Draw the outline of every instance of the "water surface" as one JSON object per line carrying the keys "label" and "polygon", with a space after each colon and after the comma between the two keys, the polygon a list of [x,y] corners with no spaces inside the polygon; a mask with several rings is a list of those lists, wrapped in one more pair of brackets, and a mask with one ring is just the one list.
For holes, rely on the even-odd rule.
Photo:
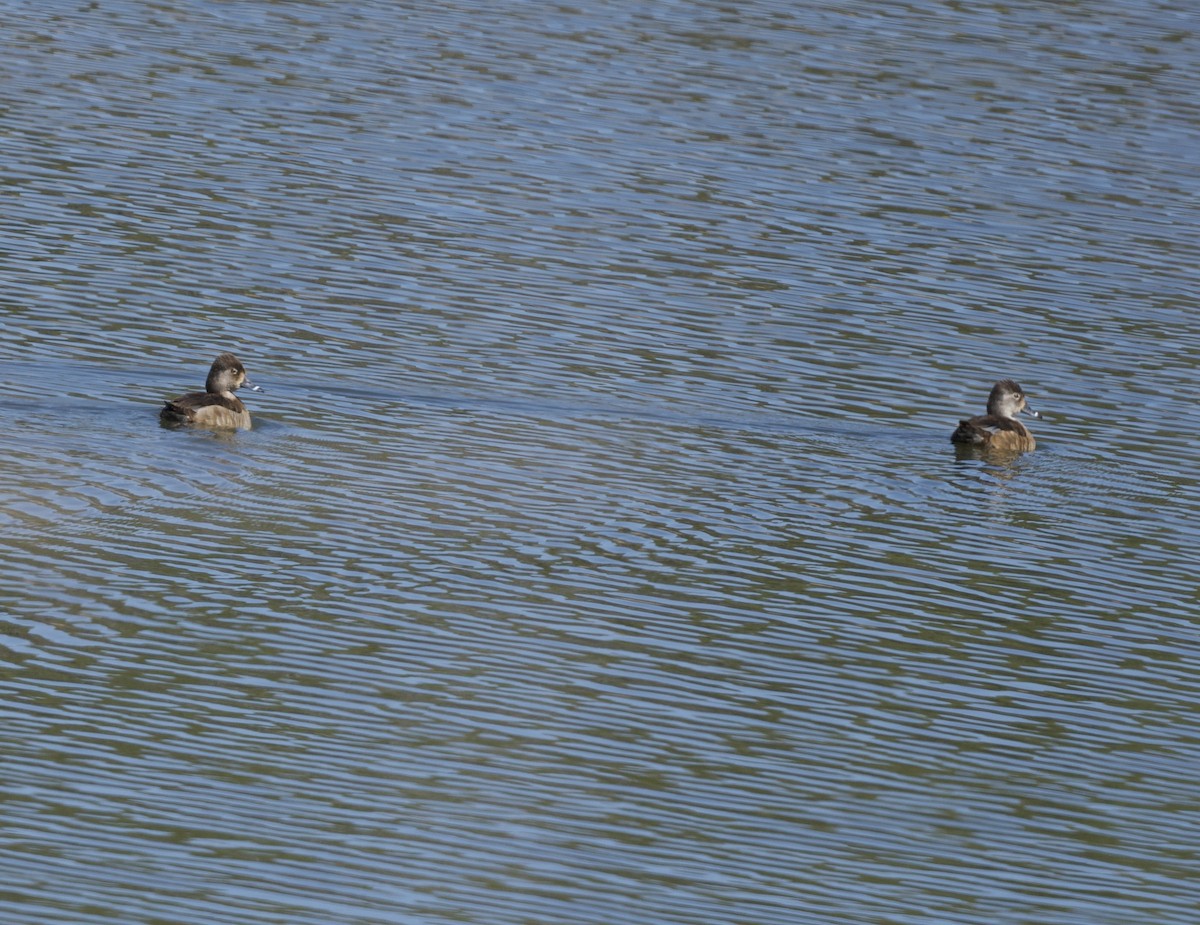
{"label": "water surface", "polygon": [[[1195,920],[1197,697],[1196,299],[1196,16],[1170,3],[1073,6],[604,4],[600,6],[211,3],[141,5],[115,1],[48,11],[5,8],[0,346],[0,648],[3,658],[0,918],[13,923],[568,923],[1189,923]],[[1043,412],[1037,452],[1009,460],[956,458],[947,435],[1001,376],[1017,377]],[[247,394],[255,429],[219,435],[158,428],[158,403],[199,385],[216,352],[239,354],[265,394]]]}

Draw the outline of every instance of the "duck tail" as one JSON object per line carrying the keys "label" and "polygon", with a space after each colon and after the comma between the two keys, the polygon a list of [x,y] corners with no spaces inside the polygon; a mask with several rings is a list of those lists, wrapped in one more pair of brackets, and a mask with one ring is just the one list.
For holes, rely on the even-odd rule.
{"label": "duck tail", "polygon": [[188,419],[185,410],[178,405],[175,401],[170,400],[166,400],[160,410],[159,416],[162,423],[167,424],[178,424],[185,423]]}
{"label": "duck tail", "polygon": [[984,435],[972,424],[970,420],[962,420],[951,436],[951,442],[956,444],[977,445],[984,443]]}

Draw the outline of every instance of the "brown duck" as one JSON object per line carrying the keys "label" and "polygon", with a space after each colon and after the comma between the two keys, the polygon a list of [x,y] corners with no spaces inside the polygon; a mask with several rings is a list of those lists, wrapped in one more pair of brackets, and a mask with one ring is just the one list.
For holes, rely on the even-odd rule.
{"label": "brown duck", "polygon": [[1018,383],[1011,379],[1002,379],[995,384],[988,398],[986,415],[977,416],[961,421],[951,437],[951,441],[957,445],[989,449],[1021,452],[1033,450],[1037,444],[1033,435],[1014,415],[1023,411],[1035,418],[1041,418],[1029,405],[1024,392]]}
{"label": "brown duck", "polygon": [[250,415],[241,400],[233,392],[244,385],[254,391],[262,391],[248,380],[244,366],[232,353],[222,353],[214,360],[207,377],[205,391],[188,393],[179,398],[166,401],[160,412],[160,421],[167,425],[187,425],[215,429],[249,429],[251,425]]}

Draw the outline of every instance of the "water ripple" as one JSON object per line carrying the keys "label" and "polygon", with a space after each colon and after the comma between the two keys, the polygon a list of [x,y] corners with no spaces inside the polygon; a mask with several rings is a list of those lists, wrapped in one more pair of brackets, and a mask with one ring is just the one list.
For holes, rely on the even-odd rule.
{"label": "water ripple", "polygon": [[[50,14],[10,12],[3,44],[7,202],[0,340],[0,584],[10,889],[0,900],[4,921],[575,922],[1191,922],[1196,696],[1195,359],[1194,32],[1186,15],[1163,4],[1033,8],[689,6],[530,9],[447,4],[401,17],[377,4],[138,7],[118,2]],[[1012,461],[956,459],[947,435],[1003,374],[1018,377],[1043,412],[1037,452]],[[163,430],[154,417],[161,399],[198,386],[216,351],[236,351],[266,392],[247,396],[256,428],[236,435]]]}

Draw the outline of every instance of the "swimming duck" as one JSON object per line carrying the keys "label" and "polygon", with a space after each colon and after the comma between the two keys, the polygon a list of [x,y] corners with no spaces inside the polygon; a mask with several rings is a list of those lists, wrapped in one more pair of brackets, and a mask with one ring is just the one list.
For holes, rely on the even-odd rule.
{"label": "swimming duck", "polygon": [[205,392],[192,392],[173,400],[167,400],[160,412],[160,422],[169,425],[189,425],[217,429],[249,429],[251,425],[250,415],[241,400],[232,393],[243,385],[254,391],[263,391],[248,380],[244,366],[232,353],[225,352],[219,355],[214,361],[207,376]]}
{"label": "swimming duck", "polygon": [[956,444],[981,448],[1021,452],[1033,450],[1037,444],[1033,435],[1021,422],[1015,419],[1016,413],[1025,412],[1035,418],[1041,418],[1029,405],[1024,392],[1017,382],[1011,379],[1002,379],[995,384],[988,398],[986,415],[977,416],[961,421],[951,437],[951,441]]}

